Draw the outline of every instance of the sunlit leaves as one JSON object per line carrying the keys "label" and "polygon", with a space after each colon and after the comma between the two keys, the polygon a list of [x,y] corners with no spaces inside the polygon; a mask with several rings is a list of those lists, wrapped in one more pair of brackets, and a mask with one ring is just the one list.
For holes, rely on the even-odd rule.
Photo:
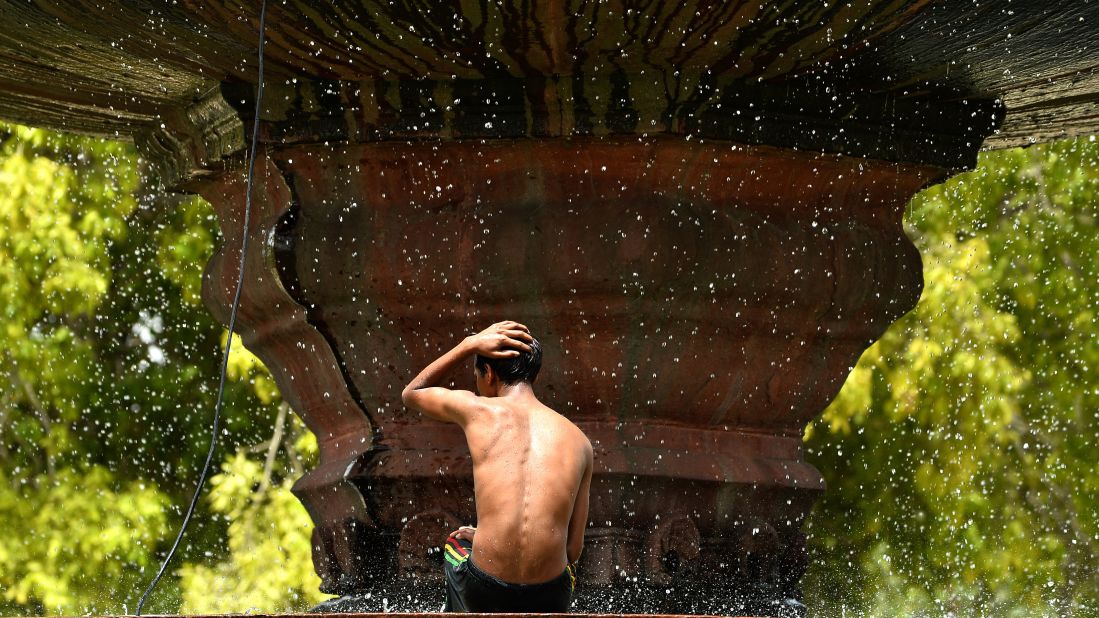
{"label": "sunlit leaves", "polygon": [[181,611],[187,613],[216,613],[269,610],[275,603],[283,610],[303,610],[327,598],[318,591],[320,582],[312,567],[310,537],[312,523],[305,509],[289,491],[293,479],[284,478],[265,492],[257,493],[257,488],[270,484],[269,474],[262,462],[238,453],[223,465],[222,472],[211,479],[210,501],[215,512],[225,514],[231,522],[228,531],[229,559],[214,565],[191,565],[181,569],[184,601]]}
{"label": "sunlit leaves", "polygon": [[[282,399],[274,380],[266,368],[258,358],[245,348],[238,335],[233,334],[233,344],[230,348],[230,355],[227,370],[227,375],[230,379],[249,383],[256,397],[265,404],[276,403]],[[222,345],[224,345],[227,335],[222,336]]]}
{"label": "sunlit leaves", "polygon": [[82,138],[63,138],[38,130],[0,125],[0,240],[0,305],[3,309],[0,342],[0,395],[9,419],[25,427],[17,436],[28,438],[25,418],[34,418],[44,431],[34,442],[15,442],[37,457],[54,458],[71,447],[64,426],[55,427],[56,422],[72,421],[84,407],[82,394],[93,354],[88,340],[76,333],[85,331],[90,317],[99,307],[111,283],[108,253],[109,244],[126,236],[125,219],[137,205],[132,195],[137,186],[132,155],[126,146]]}
{"label": "sunlit leaves", "polygon": [[211,208],[201,198],[193,197],[183,201],[176,206],[176,215],[180,220],[180,224],[166,229],[160,236],[157,251],[157,263],[166,278],[178,285],[186,301],[195,304],[200,302],[202,273],[206,263],[214,248],[214,231]]}
{"label": "sunlit leaves", "polygon": [[[918,195],[908,211],[908,230],[923,255],[926,286],[919,305],[864,354],[838,398],[806,432],[811,458],[825,474],[830,489],[809,523],[816,561],[806,580],[809,595],[825,613],[864,610],[871,615],[1063,615],[1069,606],[1098,608],[1099,476],[1094,465],[1099,417],[1098,345],[1099,263],[1092,257],[1099,252],[1099,143],[1083,138],[1048,145],[984,154],[977,169]],[[855,570],[836,569],[850,562]]]}
{"label": "sunlit leaves", "polygon": [[[224,331],[200,304],[201,274],[217,240],[210,206],[198,198],[178,198],[155,191],[155,183],[139,175],[140,163],[130,145],[0,124],[0,531],[0,609],[5,614],[120,613],[133,607],[179,523],[183,502],[189,498],[206,450]],[[273,482],[243,504],[263,501],[270,520],[302,522],[302,509],[285,490],[285,483],[303,472],[298,453],[316,451],[304,429],[274,440],[270,428],[280,418],[276,388],[260,362],[237,344],[227,391],[220,454],[253,451],[257,442]],[[223,542],[231,528],[266,525],[248,510],[212,513],[200,507],[178,560],[232,561]],[[149,609],[176,612],[184,592],[172,568],[154,596]],[[297,584],[279,590],[267,589],[264,607],[302,607],[306,600]],[[284,535],[299,569],[311,570],[306,550],[309,532],[293,526]]]}
{"label": "sunlit leaves", "polygon": [[116,605],[102,594],[104,590],[134,588],[146,577],[151,560],[146,547],[168,532],[165,497],[154,489],[137,482],[120,483],[104,468],[92,467],[84,470],[64,469],[52,475],[28,479],[9,478],[0,468],[0,520],[3,524],[4,543],[0,543],[0,608],[6,615],[22,613],[28,608],[38,613],[70,615],[112,608]]}

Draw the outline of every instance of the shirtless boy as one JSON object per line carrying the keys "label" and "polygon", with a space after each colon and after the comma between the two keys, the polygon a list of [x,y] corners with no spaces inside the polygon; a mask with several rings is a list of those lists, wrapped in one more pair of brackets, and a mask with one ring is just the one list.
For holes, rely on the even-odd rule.
{"label": "shirtless boy", "polygon": [[[524,325],[505,320],[469,337],[425,368],[401,393],[405,405],[438,420],[457,423],[464,431],[473,461],[477,527],[465,526],[452,533],[443,549],[447,592],[446,611],[487,612],[567,612],[575,586],[573,565],[581,554],[588,513],[593,454],[590,442],[573,423],[540,402],[531,388],[541,366],[541,346]],[[451,371],[475,355],[476,393],[438,387]]]}

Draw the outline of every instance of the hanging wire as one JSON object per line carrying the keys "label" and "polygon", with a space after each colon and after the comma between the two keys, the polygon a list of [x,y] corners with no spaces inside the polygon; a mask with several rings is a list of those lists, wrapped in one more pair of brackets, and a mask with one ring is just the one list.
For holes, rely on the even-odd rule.
{"label": "hanging wire", "polygon": [[260,14],[259,27],[257,88],[246,185],[246,200],[237,280],[231,308],[228,326],[228,335],[223,356],[217,397],[212,425],[210,445],[204,465],[195,491],[185,515],[176,539],[153,580],[145,591],[138,603],[135,615],[141,616],[147,598],[161,579],[182,540],[186,529],[192,517],[209,472],[216,449],[218,433],[229,359],[242,288],[249,233],[256,152],[264,81],[264,69],[265,21],[267,1],[262,0]]}

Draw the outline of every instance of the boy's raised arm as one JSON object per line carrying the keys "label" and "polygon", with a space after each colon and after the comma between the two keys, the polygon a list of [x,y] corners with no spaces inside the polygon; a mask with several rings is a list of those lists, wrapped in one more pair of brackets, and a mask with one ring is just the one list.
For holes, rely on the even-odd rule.
{"label": "boy's raised arm", "polygon": [[527,343],[531,338],[525,326],[512,321],[506,321],[494,324],[478,334],[466,338],[426,367],[402,391],[402,400],[405,405],[437,420],[462,424],[478,406],[478,398],[473,392],[465,390],[454,390],[438,386],[454,368],[470,357],[477,354],[490,358],[507,358],[520,355],[520,350],[529,351]]}

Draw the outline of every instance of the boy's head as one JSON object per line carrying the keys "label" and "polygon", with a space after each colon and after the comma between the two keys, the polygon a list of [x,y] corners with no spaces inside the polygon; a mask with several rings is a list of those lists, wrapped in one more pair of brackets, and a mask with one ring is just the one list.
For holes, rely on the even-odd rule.
{"label": "boy's head", "polygon": [[533,384],[540,370],[542,358],[542,351],[540,343],[536,338],[527,344],[532,348],[530,352],[523,351],[517,356],[509,358],[487,358],[477,354],[475,361],[475,374],[478,390],[483,395],[487,395],[486,391],[497,382],[501,386],[508,386],[522,382]]}

